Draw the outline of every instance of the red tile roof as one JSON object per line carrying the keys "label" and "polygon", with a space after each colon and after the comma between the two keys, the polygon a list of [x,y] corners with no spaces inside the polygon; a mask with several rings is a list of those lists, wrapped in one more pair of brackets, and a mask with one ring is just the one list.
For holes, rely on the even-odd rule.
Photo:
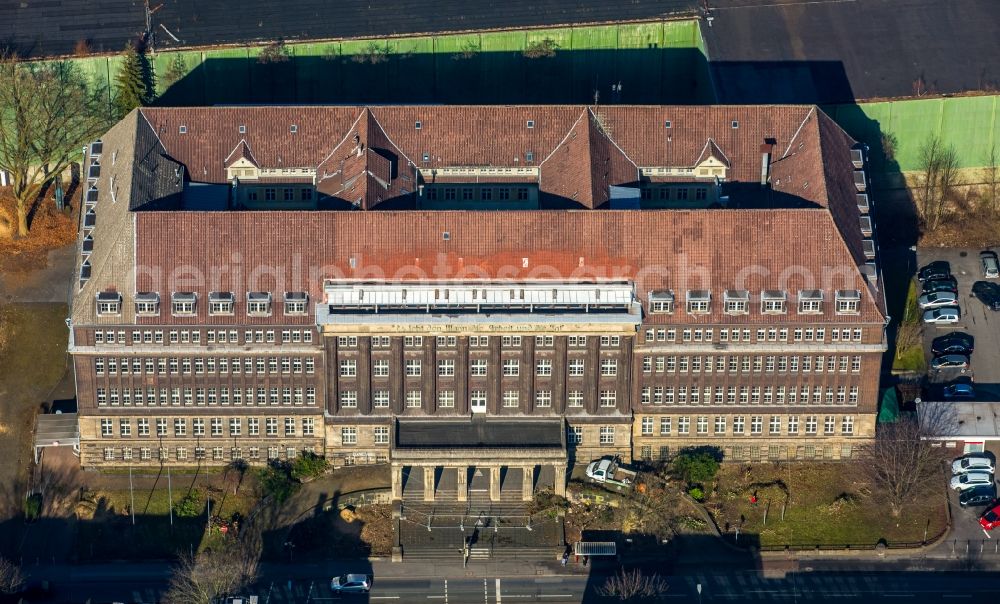
{"label": "red tile roof", "polygon": [[[388,280],[634,280],[641,298],[650,290],[673,289],[682,308],[686,290],[711,289],[715,300],[711,315],[651,315],[650,321],[700,323],[729,322],[773,324],[804,321],[793,312],[782,315],[728,317],[722,313],[722,290],[746,289],[757,295],[764,290],[788,290],[791,307],[799,289],[823,289],[827,294],[826,315],[808,321],[881,322],[882,314],[827,211],[820,208],[795,210],[489,211],[273,212],[137,212],[138,291],[196,291],[203,297],[210,291],[233,291],[240,301],[247,291],[272,291],[279,300],[283,291],[309,290],[313,301],[321,300],[323,279]],[[861,317],[833,314],[833,291],[840,289],[862,290]],[[201,304],[202,315],[197,321],[212,323]]]}

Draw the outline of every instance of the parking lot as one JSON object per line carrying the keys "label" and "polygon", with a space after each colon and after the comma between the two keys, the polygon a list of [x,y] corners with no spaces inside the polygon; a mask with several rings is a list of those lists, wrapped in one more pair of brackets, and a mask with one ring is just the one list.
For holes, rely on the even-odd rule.
{"label": "parking lot", "polygon": [[961,321],[956,325],[924,325],[924,349],[929,361],[931,357],[931,343],[934,338],[955,331],[962,331],[975,337],[975,350],[972,355],[970,368],[964,374],[956,370],[929,371],[928,376],[932,391],[927,396],[940,396],[940,386],[962,376],[971,376],[975,383],[976,400],[1000,400],[1000,312],[990,310],[971,294],[973,283],[984,279],[979,258],[980,249],[940,248],[918,250],[918,265],[923,266],[933,261],[942,260],[950,263],[952,274],[958,282],[958,295],[961,311]]}

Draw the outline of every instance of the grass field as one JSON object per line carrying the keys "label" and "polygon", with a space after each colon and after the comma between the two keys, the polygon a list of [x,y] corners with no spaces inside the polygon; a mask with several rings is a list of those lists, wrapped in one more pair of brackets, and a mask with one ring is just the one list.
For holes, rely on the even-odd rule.
{"label": "grass field", "polygon": [[[901,517],[894,518],[867,484],[852,477],[849,465],[841,463],[790,463],[786,464],[726,464],[720,471],[717,483],[708,505],[721,529],[732,534],[742,517],[741,539],[758,539],[762,546],[799,546],[834,545],[873,546],[882,538],[889,543],[916,543],[939,534],[947,524],[944,477],[932,491],[914,497]],[[757,493],[757,504],[750,504],[750,496]]]}

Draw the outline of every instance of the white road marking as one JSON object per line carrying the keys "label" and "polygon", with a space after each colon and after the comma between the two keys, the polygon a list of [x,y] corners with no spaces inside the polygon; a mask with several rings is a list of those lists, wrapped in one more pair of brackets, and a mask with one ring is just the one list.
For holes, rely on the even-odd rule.
{"label": "white road marking", "polygon": [[501,582],[500,578],[496,578],[495,581],[496,596],[496,600],[497,604],[501,604],[502,601],[500,584]]}
{"label": "white road marking", "polygon": [[970,598],[973,596],[970,594],[942,594],[942,597],[949,598]]}
{"label": "white road marking", "polygon": [[555,597],[564,598],[573,597],[573,594],[539,594],[538,598],[539,597],[543,598],[550,597]]}
{"label": "white road marking", "polygon": [[396,600],[400,599],[400,596],[370,596],[371,601],[372,600]]}
{"label": "white road marking", "polygon": [[444,594],[445,604],[448,604],[448,582],[446,578],[444,581]]}
{"label": "white road marking", "polygon": [[485,604],[489,604],[489,600],[488,585],[487,579],[484,579],[484,600]]}

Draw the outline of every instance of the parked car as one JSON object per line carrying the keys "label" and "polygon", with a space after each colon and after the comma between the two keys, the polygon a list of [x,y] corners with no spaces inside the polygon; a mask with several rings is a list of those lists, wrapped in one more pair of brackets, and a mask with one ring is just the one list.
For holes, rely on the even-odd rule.
{"label": "parked car", "polygon": [[947,306],[928,310],[923,315],[923,322],[927,324],[954,324],[959,322],[960,318],[960,310],[958,306]]}
{"label": "parked car", "polygon": [[956,292],[958,291],[957,280],[953,277],[947,277],[949,278],[924,281],[922,288],[922,293],[931,293],[939,291],[947,291]]}
{"label": "parked car", "polygon": [[371,585],[371,576],[364,574],[346,574],[331,579],[330,588],[335,593],[365,593],[369,592]]}
{"label": "parked car", "polygon": [[973,284],[971,292],[978,299],[988,308],[995,311],[1000,310],[1000,284],[983,281],[978,281]]}
{"label": "parked car", "polygon": [[996,253],[988,250],[980,253],[980,259],[984,278],[1000,278],[1000,262]]}
{"label": "parked car", "polygon": [[952,466],[952,471],[953,475],[957,475],[975,471],[986,472],[993,474],[995,470],[995,466],[993,458],[988,455],[981,453],[972,453],[959,458],[953,461]]}
{"label": "parked car", "polygon": [[975,398],[975,390],[971,383],[953,383],[943,387],[943,395],[945,399],[971,399]]}
{"label": "parked car", "polygon": [[990,531],[1000,526],[1000,503],[986,510],[979,519],[980,526],[986,531]]}
{"label": "parked car", "polygon": [[986,472],[969,472],[959,475],[953,476],[950,482],[950,488],[959,491],[965,491],[974,487],[992,485],[994,484],[993,474]]}
{"label": "parked car", "polygon": [[987,485],[973,488],[960,493],[958,498],[960,507],[968,507],[991,504],[996,498],[997,493],[995,485]]}
{"label": "parked car", "polygon": [[917,275],[919,281],[923,282],[929,280],[949,278],[951,276],[950,265],[947,261],[934,261],[920,268]]}
{"label": "parked car", "polygon": [[945,355],[936,357],[932,360],[930,365],[932,370],[955,369],[960,369],[964,372],[968,367],[971,359],[965,355],[960,355],[954,354],[952,355]]}
{"label": "parked car", "polygon": [[954,332],[935,338],[932,342],[931,350],[934,355],[957,354],[971,355],[973,353],[975,340],[973,336],[962,332]]}
{"label": "parked car", "polygon": [[947,306],[955,306],[958,302],[958,297],[956,292],[946,291],[928,293],[923,295],[918,298],[918,304],[920,309],[926,309]]}

